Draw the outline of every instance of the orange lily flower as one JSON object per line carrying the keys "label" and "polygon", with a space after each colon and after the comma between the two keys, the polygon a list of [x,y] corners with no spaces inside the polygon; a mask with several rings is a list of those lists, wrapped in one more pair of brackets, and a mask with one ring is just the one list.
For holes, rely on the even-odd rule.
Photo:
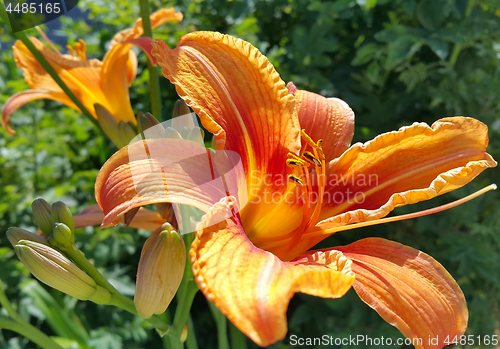
{"label": "orange lily flower", "polygon": [[[244,333],[260,346],[266,346],[286,337],[286,310],[293,293],[300,292],[326,298],[341,298],[352,285],[361,299],[409,338],[422,338],[418,348],[443,348],[446,336],[462,335],[467,327],[468,313],[464,295],[451,275],[433,258],[415,249],[380,238],[363,239],[349,245],[325,250],[309,251],[315,244],[338,231],[379,222],[396,207],[427,200],[465,185],[484,170],[498,165],[486,151],[488,140],[486,126],[473,118],[453,117],[439,120],[431,126],[419,123],[380,135],[371,141],[349,147],[354,131],[354,114],[345,102],[298,90],[291,84],[287,87],[266,57],[245,41],[217,33],[197,32],[183,36],[174,50],[159,40],[154,43],[153,53],[167,78],[174,84],[179,95],[197,113],[206,129],[214,134],[218,150],[229,150],[240,154],[246,178],[247,204],[235,214],[238,197],[218,197],[195,186],[206,169],[196,161],[176,162],[181,152],[190,153],[195,145],[183,140],[158,139],[135,143],[115,153],[101,169],[96,182],[96,199],[105,214],[102,227],[116,224],[121,216],[135,207],[166,201],[192,205],[207,212],[198,226],[190,254],[195,279],[201,291]],[[168,162],[160,176],[147,176],[152,166],[164,160]],[[151,159],[151,148],[165,146],[160,159]],[[429,343],[428,338],[437,336],[440,343]],[[137,177],[141,179],[142,186],[136,186]],[[142,151],[147,144],[150,152]]]}
{"label": "orange lily flower", "polygon": [[[117,121],[130,122],[136,125],[136,119],[129,100],[129,86],[136,78],[137,60],[135,53],[131,51],[132,44],[136,44],[147,52],[151,50],[151,38],[138,38],[143,34],[142,19],[138,19],[134,27],[122,31],[115,35],[111,43],[111,47],[105,56],[102,62],[97,59],[86,60],[86,44],[82,39],[72,47],[68,46],[71,55],[62,55],[54,48],[50,49],[44,45],[36,38],[30,38],[32,42],[55,70],[68,87],[82,103],[94,118],[98,119],[93,105],[97,103],[105,107]],[[21,41],[17,41],[13,47],[14,56],[17,66],[23,70],[25,80],[31,89],[14,94],[5,104],[2,113],[2,127],[11,134],[15,133],[8,123],[11,114],[24,104],[37,99],[49,99],[58,101],[80,112],[78,108],[44,69],[28,49]],[[154,28],[168,21],[181,21],[183,16],[173,8],[159,10],[151,15],[151,24]]]}

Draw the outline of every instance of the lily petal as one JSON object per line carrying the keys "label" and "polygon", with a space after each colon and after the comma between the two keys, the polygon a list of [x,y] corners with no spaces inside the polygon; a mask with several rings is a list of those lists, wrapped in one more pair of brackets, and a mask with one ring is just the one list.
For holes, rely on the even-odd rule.
{"label": "lily petal", "polygon": [[[133,44],[141,49],[148,57],[152,65],[156,65],[157,63],[156,57],[154,57],[151,55],[153,39],[149,37],[140,37],[142,38],[130,39],[123,42],[125,43],[129,43]],[[136,67],[137,65],[137,61],[135,65]],[[135,55],[134,53],[134,57],[136,57]]]}
{"label": "lily petal", "polygon": [[[166,220],[160,216],[158,212],[147,209],[141,207],[134,217],[132,221],[129,225],[130,227],[152,231],[157,230]],[[104,218],[104,213],[100,207],[96,204],[87,207],[78,214],[74,216],[75,224],[75,230],[89,226],[100,226]]]}
{"label": "lily petal", "polygon": [[[153,44],[153,55],[157,57],[158,63],[163,69],[163,73],[176,87],[177,93],[199,116],[203,125],[209,132],[213,133],[217,143],[217,148],[235,151],[242,157],[245,174],[255,176],[259,183],[252,186],[260,187],[266,174],[286,177],[286,168],[285,163],[288,152],[298,153],[300,146],[299,124],[294,106],[294,97],[288,93],[287,88],[270,62],[254,47],[245,41],[226,35],[208,32],[193,32],[182,37],[175,49],[171,49],[160,39]],[[275,191],[283,191],[282,187],[276,187]]]}
{"label": "lily petal", "polygon": [[340,156],[343,152],[349,148],[354,132],[354,113],[347,103],[337,98],[326,98],[320,95],[310,92],[302,90],[298,90],[292,82],[287,84],[288,91],[296,97],[296,107],[301,129],[305,129],[306,132],[314,141],[323,140],[323,150],[327,163],[332,160]]}
{"label": "lily petal", "polygon": [[[357,293],[364,302],[379,313],[383,319],[400,330],[402,334],[408,338],[422,338],[421,344],[414,342],[415,348],[438,349],[445,347],[444,341],[448,335],[450,339],[465,333],[468,319],[468,313],[464,296],[460,288],[450,274],[436,260],[422,252],[398,243],[379,238],[368,238],[356,242],[347,246],[335,248],[353,261],[352,268],[356,278],[353,285]],[[438,337],[439,341],[437,345],[430,344],[429,339]]]}
{"label": "lily petal", "polygon": [[350,268],[350,261],[337,251],[323,252],[319,251],[292,262],[282,262],[273,254],[257,248],[249,241],[237,217],[232,210],[232,198],[225,198],[211,208],[197,228],[197,234],[190,251],[190,255],[195,279],[203,294],[217,306],[233,324],[260,346],[265,347],[283,338],[287,333],[286,314],[287,306],[294,293],[299,292],[326,298],[337,298],[343,296],[350,288],[354,280]]}
{"label": "lily petal", "polygon": [[[94,103],[102,103],[107,99],[102,91],[100,83],[100,74],[102,63],[97,60],[77,60],[71,57],[53,52],[35,38],[30,38],[32,42],[53,68],[59,76],[92,115],[96,118],[93,108]],[[41,89],[53,91],[58,93],[65,94],[59,86],[45,70],[21,41],[17,41],[13,47],[14,56],[17,66],[23,70],[25,80],[32,89]],[[68,97],[60,101],[65,103]]]}
{"label": "lily petal", "polygon": [[196,207],[205,212],[223,197],[233,194],[239,198],[239,207],[243,207],[246,202],[246,188],[243,169],[240,158],[236,153],[227,151],[218,151],[214,153],[192,141],[180,139],[150,139],[146,141],[139,141],[121,149],[110,158],[101,169],[97,178],[95,189],[97,202],[103,210],[105,215],[102,225],[107,226],[117,224],[121,216],[133,208],[150,204],[166,202],[186,204]]}
{"label": "lily petal", "polygon": [[15,94],[8,99],[4,105],[2,112],[2,125],[5,130],[10,134],[15,134],[16,132],[10,127],[9,123],[9,119],[12,114],[19,108],[25,104],[34,100],[41,99],[48,99],[61,102],[70,107],[74,109],[79,110],[73,102],[69,98],[66,94],[61,91],[53,91],[42,89],[36,90],[27,90],[19,92]]}
{"label": "lily petal", "polygon": [[114,117],[118,121],[131,122],[136,125],[136,119],[129,100],[129,68],[129,52],[133,44],[120,44],[113,47],[106,55],[104,59],[101,74],[101,79],[102,90],[107,99],[107,105],[102,104]]}
{"label": "lily petal", "polygon": [[[165,8],[167,9],[162,9],[155,12],[150,15],[150,20],[152,29],[156,28],[161,25],[169,21],[173,21],[180,22],[183,18],[183,14],[180,12],[175,12],[175,8]],[[139,18],[135,23],[134,27],[123,30],[117,33],[113,38],[111,42],[111,47],[112,47],[124,41],[142,36],[144,32],[142,22],[142,18]]]}
{"label": "lily petal", "polygon": [[381,218],[397,207],[429,199],[456,189],[466,184],[487,168],[498,165],[485,150],[488,143],[487,128],[483,123],[471,118],[453,117],[439,120],[430,127],[423,123],[416,123],[411,126],[402,128],[398,131],[386,133],[365,144],[355,144],[339,158],[330,163],[321,218],[333,217],[320,223],[336,224],[341,225]]}

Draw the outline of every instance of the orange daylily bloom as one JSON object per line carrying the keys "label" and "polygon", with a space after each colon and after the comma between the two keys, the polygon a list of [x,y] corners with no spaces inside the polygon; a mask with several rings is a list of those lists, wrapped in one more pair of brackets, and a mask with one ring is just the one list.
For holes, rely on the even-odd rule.
{"label": "orange daylily bloom", "polygon": [[[138,19],[134,27],[119,32],[112,40],[110,49],[105,56],[102,62],[97,59],[86,60],[86,44],[81,40],[72,47],[67,46],[72,55],[63,55],[54,49],[50,49],[44,45],[36,38],[30,38],[35,46],[47,60],[68,87],[94,117],[98,119],[94,107],[96,103],[101,105],[109,111],[117,121],[130,122],[136,125],[136,119],[129,100],[129,86],[135,79],[137,67],[137,59],[135,54],[131,49],[133,44],[139,45],[147,54],[151,47],[152,38],[139,38],[143,34],[142,19]],[[6,102],[2,111],[2,127],[11,134],[15,133],[8,123],[11,114],[24,104],[37,99],[49,99],[58,101],[80,112],[78,108],[44,69],[28,49],[21,41],[17,41],[13,47],[14,56],[17,66],[23,70],[25,79],[30,89],[15,94]],[[168,21],[181,21],[183,16],[173,8],[159,10],[151,15],[151,23],[154,28]]]}
{"label": "orange daylily bloom", "polygon": [[[199,116],[205,128],[214,134],[218,151],[233,151],[240,155],[246,178],[244,190],[249,202],[240,208],[237,197],[227,197],[198,188],[207,170],[199,161],[187,160],[179,164],[179,153],[196,154],[195,143],[182,140],[159,139],[137,142],[115,153],[101,169],[96,182],[96,198],[105,215],[102,226],[115,225],[121,216],[135,207],[166,201],[192,205],[207,212],[198,226],[190,254],[195,279],[202,292],[244,333],[260,346],[267,346],[285,337],[287,331],[286,316],[287,306],[294,293],[299,292],[326,298],[339,298],[353,285],[360,298],[407,337],[424,339],[419,348],[443,348],[445,336],[463,335],[467,325],[468,313],[464,296],[456,282],[438,262],[423,252],[380,238],[362,239],[350,245],[325,250],[309,251],[315,244],[338,231],[381,219],[396,207],[427,200],[465,185],[484,170],[498,165],[486,151],[488,140],[486,126],[473,118],[453,117],[439,120],[431,126],[419,123],[383,134],[364,144],[350,144],[354,130],[354,114],[345,102],[298,90],[291,83],[287,87],[266,57],[245,41],[217,33],[197,32],[183,36],[174,50],[157,39],[152,50],[166,77],[175,85],[178,93]],[[162,162],[170,165],[162,167],[161,175],[149,175],[153,166]],[[237,179],[230,193],[241,193],[241,181]],[[163,150],[157,159],[150,156],[156,146]],[[437,336],[440,342],[434,345],[425,340]],[[215,169],[210,161],[209,175]]]}

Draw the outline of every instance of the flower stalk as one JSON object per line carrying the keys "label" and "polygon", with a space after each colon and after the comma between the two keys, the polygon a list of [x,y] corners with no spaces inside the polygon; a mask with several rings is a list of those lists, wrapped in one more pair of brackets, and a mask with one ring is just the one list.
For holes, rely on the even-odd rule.
{"label": "flower stalk", "polygon": [[[159,120],[161,120],[161,115],[162,111],[161,104],[161,98],[159,80],[159,76],[155,66],[154,67],[148,59],[147,63],[149,75],[150,88],[151,100],[151,107],[153,115]],[[152,30],[150,18],[150,12],[148,0],[140,0],[140,10],[142,21],[143,28],[144,32],[144,37],[152,37]]]}

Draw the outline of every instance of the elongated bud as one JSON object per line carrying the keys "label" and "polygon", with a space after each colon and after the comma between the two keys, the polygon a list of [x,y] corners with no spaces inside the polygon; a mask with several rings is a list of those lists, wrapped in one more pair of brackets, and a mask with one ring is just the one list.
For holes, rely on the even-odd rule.
{"label": "elongated bud", "polygon": [[204,132],[201,128],[196,126],[190,130],[188,134],[187,139],[195,142],[201,146],[204,146],[204,139],[203,141],[204,136]]}
{"label": "elongated bud", "polygon": [[[176,101],[174,108],[172,117],[175,118],[185,115],[190,114],[191,112],[189,107],[184,100],[180,99]],[[191,125],[186,125],[189,126]]]}
{"label": "elongated bud", "polygon": [[180,235],[174,230],[170,224],[166,223],[149,237],[142,250],[138,269],[136,291],[134,302],[139,315],[144,318],[148,318],[154,314],[162,314],[167,308],[175,294],[182,280],[186,259],[186,253],[184,243]]}
{"label": "elongated bud", "polygon": [[32,208],[34,219],[37,225],[42,232],[45,236],[49,236],[52,232],[53,224],[51,212],[51,206],[48,202],[41,198],[34,200],[31,206]]}
{"label": "elongated bud", "polygon": [[104,132],[119,149],[125,146],[135,137],[136,133],[132,127],[129,124],[122,121],[118,121],[105,107],[97,103],[94,106],[96,114],[98,118],[99,125]]}
{"label": "elongated bud", "polygon": [[163,136],[163,138],[178,139],[182,139],[182,138],[179,132],[177,132],[174,128],[170,127],[167,127]]}
{"label": "elongated bud", "polygon": [[49,286],[61,291],[78,299],[84,300],[88,300],[93,297],[96,292],[97,286],[94,280],[58,251],[46,245],[31,241],[21,240],[14,248],[16,253],[21,261],[36,278]]}
{"label": "elongated bud", "polygon": [[64,250],[75,243],[74,238],[74,234],[68,226],[63,223],[55,223],[54,226],[52,235],[49,236],[48,240],[50,244]]}
{"label": "elongated bud", "polygon": [[73,232],[75,229],[75,224],[73,216],[67,205],[64,202],[60,201],[56,201],[52,206],[52,219],[53,223],[63,223]]}
{"label": "elongated bud", "polygon": [[44,244],[48,244],[48,243],[47,239],[39,235],[23,229],[16,227],[10,227],[7,231],[6,235],[9,241],[12,245],[13,246],[17,245],[20,240],[25,240],[32,241]]}
{"label": "elongated bud", "polygon": [[180,132],[182,138],[184,139],[188,139],[188,136],[191,130],[191,129],[187,127],[183,127]]}
{"label": "elongated bud", "polygon": [[141,129],[141,132],[143,139],[151,139],[162,138],[165,132],[165,128],[161,124],[152,114],[148,113],[144,113],[144,114],[140,116],[139,120]]}

